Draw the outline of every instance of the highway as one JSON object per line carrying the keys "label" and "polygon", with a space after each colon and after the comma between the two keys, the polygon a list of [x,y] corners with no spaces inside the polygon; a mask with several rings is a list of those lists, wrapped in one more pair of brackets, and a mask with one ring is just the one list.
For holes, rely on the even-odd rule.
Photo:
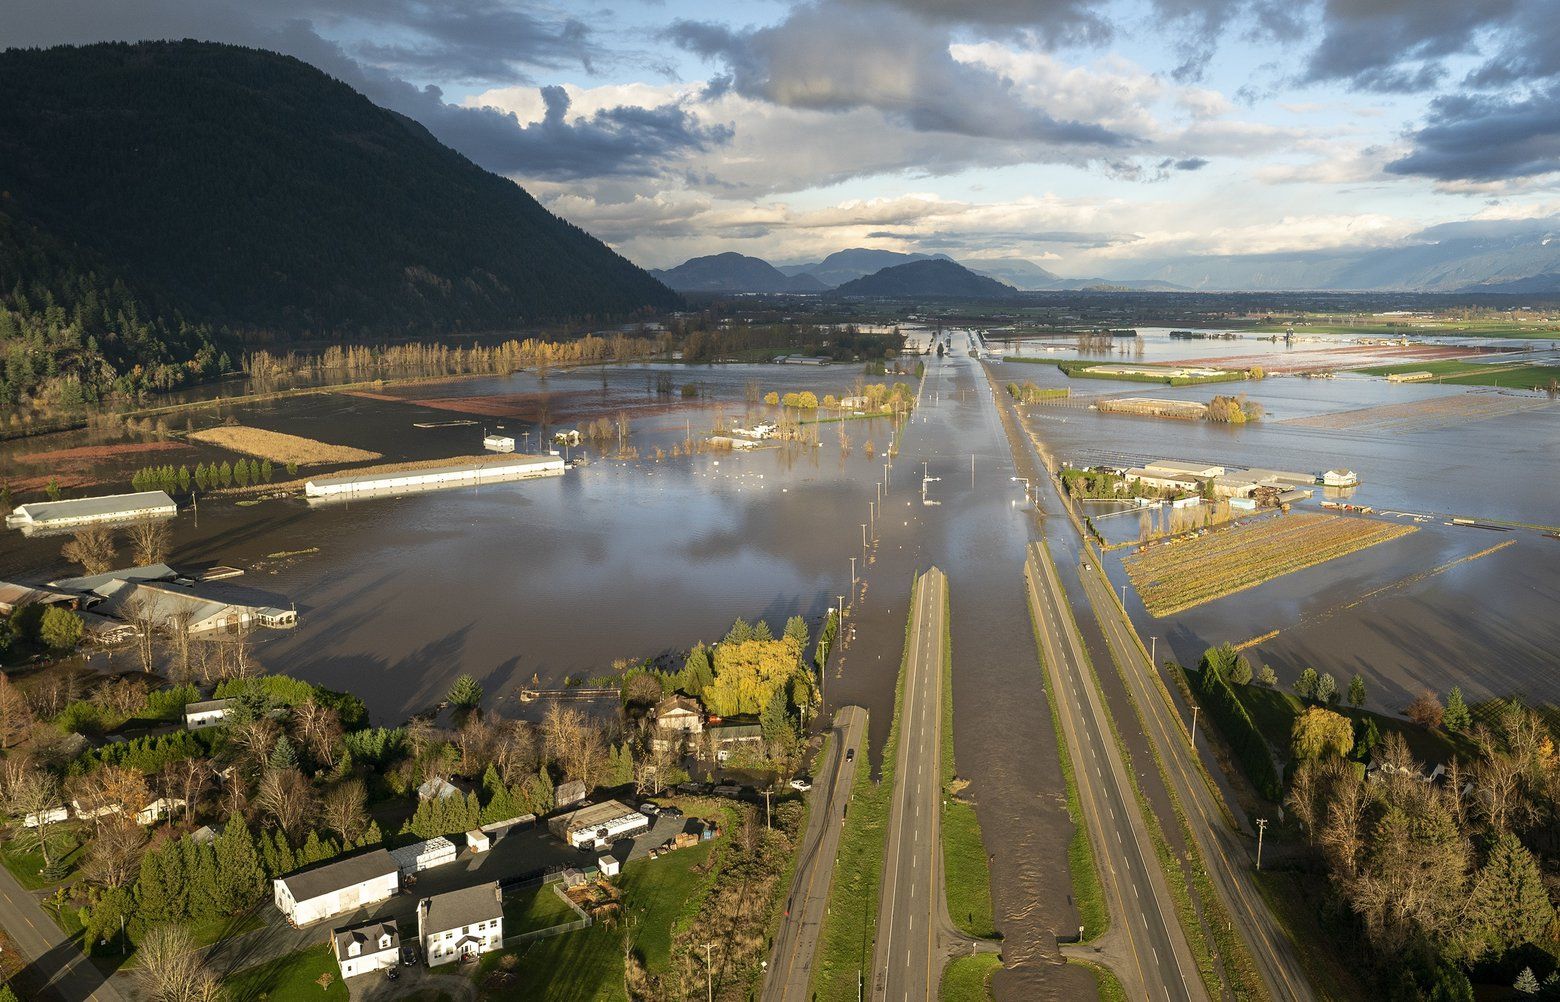
{"label": "highway", "polygon": [[899,709],[897,753],[873,966],[869,979],[872,999],[929,1002],[937,997],[941,973],[951,951],[962,939],[947,916],[940,836],[943,663],[948,581],[935,566],[920,577],[913,607],[903,679],[903,701]]}
{"label": "highway", "polygon": [[0,867],[0,913],[6,932],[29,963],[15,981],[19,996],[24,984],[37,986],[63,1002],[123,1002],[123,996],[102,974],[47,914],[32,893],[23,888],[9,872]]}
{"label": "highway", "polygon": [[1145,730],[1165,764],[1166,780],[1181,803],[1212,882],[1246,942],[1251,955],[1273,998],[1283,1000],[1300,1000],[1314,997],[1292,941],[1279,927],[1254,884],[1254,865],[1249,853],[1249,840],[1231,828],[1222,802],[1198,768],[1187,730],[1168,702],[1163,688],[1153,680],[1153,670],[1131,625],[1097,568],[1079,571],[1085,591],[1145,723]]}
{"label": "highway", "polygon": [[820,763],[809,795],[810,815],[788,897],[787,913],[773,943],[768,971],[761,997],[768,1002],[807,1002],[817,944],[827,910],[829,893],[846,804],[850,797],[856,765],[845,761],[847,748],[861,753],[866,732],[867,711],[857,706],[844,706],[834,715],[826,762]]}
{"label": "highway", "polygon": [[1208,998],[1193,955],[1175,911],[1170,892],[1133,793],[1122,757],[1111,733],[1103,702],[1089,668],[1059,580],[1041,548],[1043,543],[1033,544],[1024,570],[1036,632],[1077,777],[1080,798],[1101,873],[1111,925],[1101,945],[1130,998],[1183,1002]]}

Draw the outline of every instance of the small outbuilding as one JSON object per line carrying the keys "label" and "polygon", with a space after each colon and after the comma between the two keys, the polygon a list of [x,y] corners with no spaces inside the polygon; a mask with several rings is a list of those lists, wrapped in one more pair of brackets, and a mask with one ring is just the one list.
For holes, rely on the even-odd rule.
{"label": "small outbuilding", "polygon": [[455,844],[443,836],[436,837],[388,851],[397,864],[403,877],[413,875],[435,867],[454,862],[458,853]]}
{"label": "small outbuilding", "polygon": [[602,876],[608,877],[617,876],[621,870],[621,862],[616,858],[610,855],[603,855],[598,860],[598,868]]}
{"label": "small outbuilding", "polygon": [[479,829],[467,831],[465,837],[468,850],[475,853],[487,852],[491,847],[491,838],[487,833]]}
{"label": "small outbuilding", "polygon": [[227,714],[236,701],[231,698],[224,698],[186,704],[184,713],[186,729],[193,731],[224,724]]}

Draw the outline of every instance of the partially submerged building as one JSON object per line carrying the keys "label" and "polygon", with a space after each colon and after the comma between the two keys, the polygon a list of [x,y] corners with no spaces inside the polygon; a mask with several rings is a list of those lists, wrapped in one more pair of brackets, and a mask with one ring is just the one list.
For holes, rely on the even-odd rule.
{"label": "partially submerged building", "polygon": [[305,495],[311,499],[343,499],[355,496],[399,493],[483,484],[563,474],[566,467],[561,455],[515,455],[483,457],[460,457],[447,463],[399,470],[335,475],[312,478],[305,484]]}
{"label": "partially submerged building", "polygon": [[221,584],[203,585],[197,590],[195,582],[165,564],[153,564],[51,582],[51,587],[77,595],[81,609],[122,622],[148,620],[161,629],[180,629],[191,634],[223,629],[241,629],[253,626],[288,628],[296,625],[296,610],[266,604],[263,596]]}
{"label": "partially submerged building", "polygon": [[85,525],[172,517],[177,514],[177,505],[165,491],[154,491],[66,500],[29,503],[15,507],[6,517],[6,525],[28,532],[43,530],[72,530]]}
{"label": "partially submerged building", "polygon": [[59,604],[74,608],[79,604],[79,595],[47,587],[0,581],[0,615],[9,616],[18,609],[31,605],[48,605]]}

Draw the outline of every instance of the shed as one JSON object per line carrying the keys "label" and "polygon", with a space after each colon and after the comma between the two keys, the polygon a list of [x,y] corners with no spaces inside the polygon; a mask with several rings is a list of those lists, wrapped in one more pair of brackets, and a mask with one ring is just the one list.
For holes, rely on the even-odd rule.
{"label": "shed", "polygon": [[444,799],[457,795],[462,791],[440,775],[426,781],[419,786],[417,791],[419,800]]}
{"label": "shed", "polygon": [[465,838],[468,850],[472,852],[487,852],[491,847],[491,837],[479,828],[466,832]]}
{"label": "shed", "polygon": [[414,843],[389,851],[403,876],[412,875],[439,866],[454,862],[458,853],[455,844],[442,835],[425,841]]}
{"label": "shed", "polygon": [[599,873],[603,876],[610,877],[618,875],[621,869],[621,862],[615,857],[608,855],[603,855],[598,860]]}

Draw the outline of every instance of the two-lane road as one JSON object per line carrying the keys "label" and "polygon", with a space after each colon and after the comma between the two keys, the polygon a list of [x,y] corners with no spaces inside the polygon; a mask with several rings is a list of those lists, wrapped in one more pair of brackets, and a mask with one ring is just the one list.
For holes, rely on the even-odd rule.
{"label": "two-lane road", "polygon": [[1110,914],[1114,965],[1130,997],[1169,1002],[1189,1002],[1208,998],[1138,805],[1132,793],[1127,768],[1112,735],[1104,706],[1087,663],[1060,582],[1038,543],[1033,545],[1024,571],[1037,635],[1068,744]]}
{"label": "two-lane road", "polygon": [[867,711],[857,706],[845,706],[835,714],[826,761],[819,764],[810,797],[810,816],[788,898],[787,910],[772,948],[769,970],[761,996],[767,1002],[807,1002],[818,938],[826,915],[831,882],[846,805],[850,799],[856,768],[847,753],[859,753],[866,735]]}
{"label": "two-lane road", "polygon": [[936,998],[943,966],[960,938],[947,917],[940,836],[943,669],[944,640],[947,634],[947,577],[934,567],[921,576],[913,605],[903,679],[903,699],[898,716],[898,744],[873,969],[868,978],[872,999],[925,1002]]}

